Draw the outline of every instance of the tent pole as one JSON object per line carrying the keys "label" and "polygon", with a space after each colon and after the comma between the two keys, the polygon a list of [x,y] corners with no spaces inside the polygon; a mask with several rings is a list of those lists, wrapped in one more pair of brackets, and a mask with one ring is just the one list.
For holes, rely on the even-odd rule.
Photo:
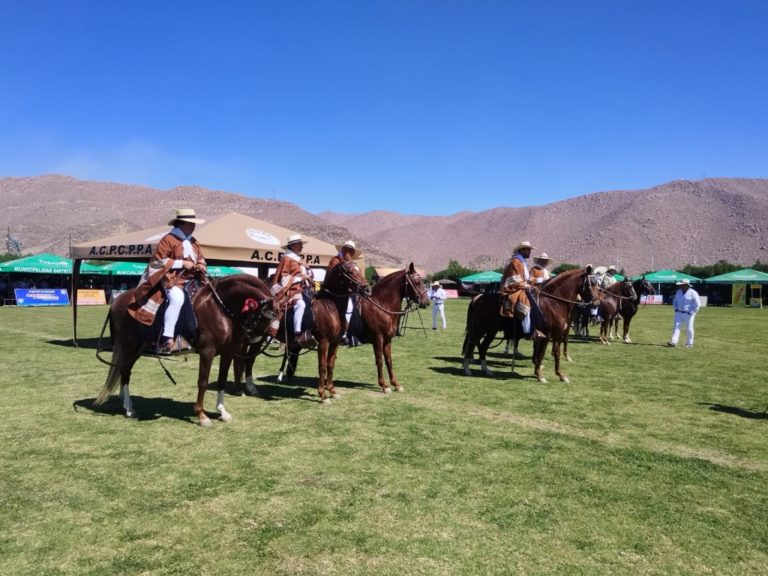
{"label": "tent pole", "polygon": [[74,347],[78,347],[77,340],[77,299],[79,283],[79,273],[82,260],[80,259],[76,259],[73,261],[72,280],[71,286],[72,298],[73,328],[73,343]]}

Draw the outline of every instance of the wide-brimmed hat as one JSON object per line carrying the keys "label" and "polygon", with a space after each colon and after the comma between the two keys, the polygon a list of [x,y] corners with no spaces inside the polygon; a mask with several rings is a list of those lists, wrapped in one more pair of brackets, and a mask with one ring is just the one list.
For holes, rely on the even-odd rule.
{"label": "wide-brimmed hat", "polygon": [[438,286],[439,288],[440,284],[438,281],[437,281],[433,281],[435,282],[432,282],[431,286]]}
{"label": "wide-brimmed hat", "polygon": [[690,281],[687,279],[683,279],[681,280],[676,282],[676,285],[681,286],[690,286]]}
{"label": "wide-brimmed hat", "polygon": [[355,256],[357,254],[357,250],[355,242],[351,240],[348,240],[341,244],[336,245],[337,250],[340,251],[344,248],[348,248],[352,250],[352,256]]}
{"label": "wide-brimmed hat", "polygon": [[285,244],[281,246],[284,250],[285,249],[289,248],[292,244],[301,243],[303,244],[304,242],[300,234],[292,234],[287,237]]}
{"label": "wide-brimmed hat", "polygon": [[196,224],[201,224],[205,223],[205,220],[196,218],[194,209],[185,208],[176,210],[176,217],[172,219],[168,222],[168,225],[171,226],[175,225],[176,221],[189,222]]}
{"label": "wide-brimmed hat", "polygon": [[520,243],[515,247],[514,252],[517,252],[523,248],[534,249],[534,248],[529,241],[524,241]]}
{"label": "wide-brimmed hat", "polygon": [[544,252],[542,252],[540,256],[535,257],[535,260],[543,260],[547,261],[551,260],[549,256]]}
{"label": "wide-brimmed hat", "polygon": [[606,271],[608,272],[612,271],[617,272],[618,270],[615,265],[609,265]]}

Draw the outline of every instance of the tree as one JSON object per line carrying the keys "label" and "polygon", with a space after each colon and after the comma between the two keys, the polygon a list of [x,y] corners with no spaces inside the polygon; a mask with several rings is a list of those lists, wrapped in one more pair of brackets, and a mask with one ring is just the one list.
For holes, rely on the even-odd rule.
{"label": "tree", "polygon": [[454,281],[458,281],[462,277],[478,272],[479,271],[467,268],[461,265],[458,261],[450,260],[447,268],[434,273],[431,279],[449,279]]}

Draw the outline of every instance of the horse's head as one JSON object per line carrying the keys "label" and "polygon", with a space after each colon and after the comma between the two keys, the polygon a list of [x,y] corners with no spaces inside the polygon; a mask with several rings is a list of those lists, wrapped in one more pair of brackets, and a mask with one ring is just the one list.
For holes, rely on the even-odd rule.
{"label": "horse's head", "polygon": [[427,289],[420,274],[416,270],[413,263],[410,264],[404,276],[405,288],[405,296],[408,301],[416,302],[420,308],[425,308],[429,306],[430,302]]}
{"label": "horse's head", "polygon": [[220,279],[209,285],[210,293],[223,310],[245,333],[249,341],[255,341],[266,334],[270,323],[275,316],[274,312],[275,306],[273,297],[268,287],[261,279],[245,274],[237,274]]}
{"label": "horse's head", "polygon": [[257,298],[246,298],[241,309],[237,319],[242,326],[248,337],[249,341],[254,341],[258,339],[266,333],[272,320],[275,318],[274,307],[274,300],[270,295]]}
{"label": "horse's head", "polygon": [[650,295],[655,295],[656,292],[652,284],[644,276],[641,278],[640,291],[641,294]]}
{"label": "horse's head", "polygon": [[357,263],[351,260],[337,265],[330,270],[326,275],[323,285],[325,290],[333,295],[348,294],[357,293],[367,295],[371,295],[371,288]]}
{"label": "horse's head", "polygon": [[630,278],[626,278],[621,281],[621,296],[628,299],[637,300],[637,294],[635,290],[632,282]]}

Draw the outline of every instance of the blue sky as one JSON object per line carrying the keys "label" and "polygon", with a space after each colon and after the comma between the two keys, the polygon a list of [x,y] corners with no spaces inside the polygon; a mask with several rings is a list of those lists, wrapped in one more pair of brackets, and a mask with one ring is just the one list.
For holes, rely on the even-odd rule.
{"label": "blue sky", "polygon": [[329,210],[352,213],[383,209],[409,214],[441,215],[506,206],[539,205],[592,192],[645,188],[679,178],[768,177],[768,3],[763,0],[618,0],[542,1],[362,0],[182,1],[0,0],[0,177],[62,173],[85,179],[143,184],[163,189],[189,184],[292,202],[313,213]]}

